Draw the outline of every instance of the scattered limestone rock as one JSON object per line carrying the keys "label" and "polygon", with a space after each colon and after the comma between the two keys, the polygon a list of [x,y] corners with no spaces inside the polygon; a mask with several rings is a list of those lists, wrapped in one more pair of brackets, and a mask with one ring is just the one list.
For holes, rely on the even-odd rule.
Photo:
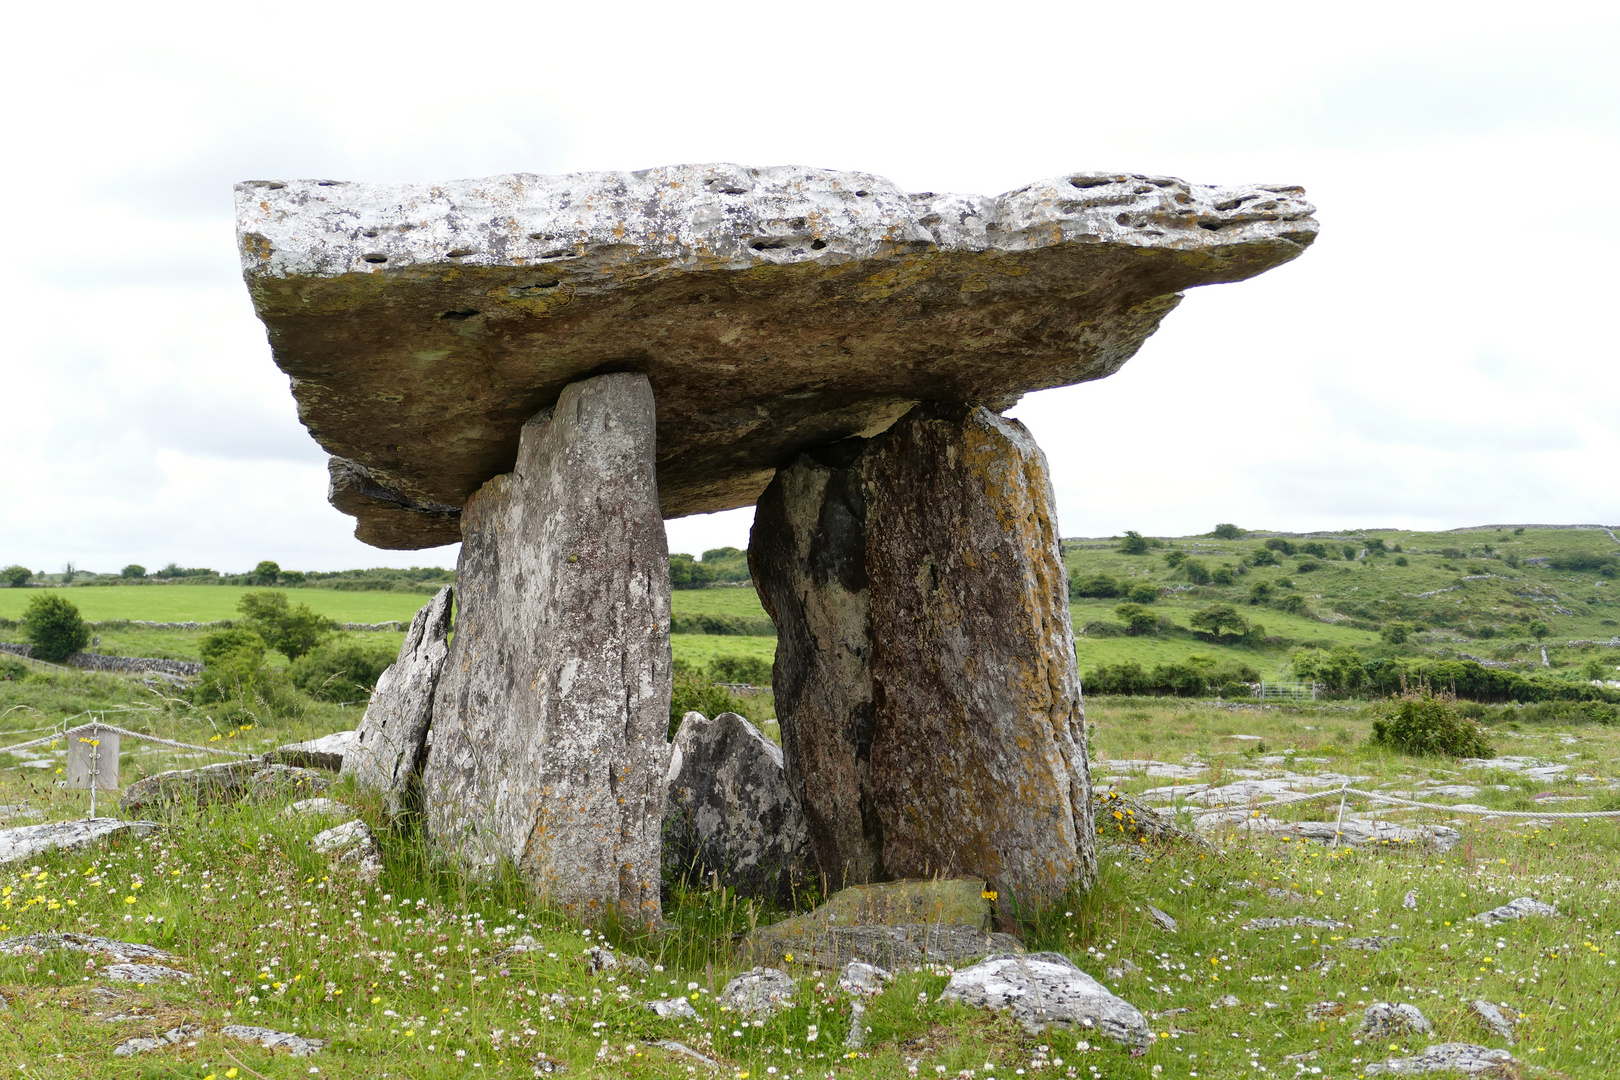
{"label": "scattered limestone rock", "polygon": [[1131,975],[1139,974],[1142,969],[1132,961],[1127,958],[1122,958],[1117,965],[1108,967],[1105,972],[1109,979],[1117,981]]}
{"label": "scattered limestone rock", "polygon": [[220,1029],[220,1034],[225,1037],[256,1043],[267,1049],[287,1049],[293,1057],[309,1056],[326,1045],[327,1040],[301,1037],[295,1034],[281,1032],[262,1027],[241,1025],[228,1025]]}
{"label": "scattered limestone rock", "polygon": [[672,999],[662,999],[645,1002],[645,1008],[649,1011],[656,1013],[659,1017],[669,1019],[698,1019],[699,1015],[686,997],[682,996]]}
{"label": "scattered limestone rock", "polygon": [[[661,1040],[652,1043],[662,1049],[681,1056],[689,1058],[712,1068],[719,1068],[719,1063],[713,1059],[676,1040]],[[545,1071],[549,1072],[554,1070],[546,1069]]]}
{"label": "scattered limestone rock", "polygon": [[843,1046],[848,1050],[857,1051],[864,1048],[868,1029],[865,1023],[866,1005],[863,1000],[858,999],[851,1002],[850,1015],[851,1020],[850,1029],[844,1040]]}
{"label": "scattered limestone rock", "polygon": [[1167,814],[1158,812],[1132,796],[1113,791],[1094,792],[1093,815],[1099,835],[1105,838],[1137,840],[1143,838],[1155,840],[1192,843],[1205,848],[1210,846],[1202,837],[1176,826]]}
{"label": "scattered limestone rock", "polygon": [[1435,825],[1402,825],[1380,820],[1360,820],[1348,818],[1342,822],[1303,822],[1281,821],[1265,817],[1250,817],[1222,822],[1217,820],[1217,815],[1200,815],[1196,823],[1201,830],[1221,824],[1234,824],[1244,831],[1281,836],[1288,839],[1308,840],[1330,844],[1337,838],[1339,843],[1357,846],[1372,846],[1398,844],[1430,844],[1443,854],[1460,840],[1461,835],[1454,827]]}
{"label": "scattered limestone rock", "polygon": [[718,997],[719,1002],[745,1015],[768,1017],[781,1010],[792,1006],[797,983],[789,976],[776,968],[756,967],[729,981]]}
{"label": "scattered limestone rock", "polygon": [[1235,995],[1227,994],[1211,1003],[1211,1008],[1235,1008],[1241,1006],[1241,1001]]}
{"label": "scattered limestone rock", "polygon": [[1432,1025],[1417,1007],[1407,1003],[1376,1002],[1366,1008],[1361,1028],[1364,1034],[1373,1038],[1391,1038],[1409,1034],[1422,1034],[1433,1030]]}
{"label": "scattered limestone rock", "polygon": [[1510,1045],[1514,1044],[1513,1025],[1518,1016],[1517,1010],[1512,1010],[1515,1016],[1511,1021],[1498,1005],[1482,999],[1477,999],[1471,1002],[1471,1010],[1491,1031]]}
{"label": "scattered limestone rock", "polygon": [[262,764],[255,760],[225,763],[196,769],[168,771],[144,778],[128,786],[118,805],[124,813],[135,814],[157,809],[232,803],[245,799],[266,800],[292,795],[309,796],[323,793],[330,784],[329,776],[319,771],[280,764]]}
{"label": "scattered limestone rock", "polygon": [[351,817],[353,812],[348,806],[335,800],[323,797],[295,801],[281,812],[283,817]]}
{"label": "scattered limestone rock", "polygon": [[143,984],[173,980],[186,981],[192,978],[190,974],[159,964],[131,963],[113,963],[102,968],[102,976],[110,980],[134,982]]}
{"label": "scattered limestone rock", "polygon": [[1398,936],[1371,936],[1346,939],[1345,945],[1349,948],[1370,952],[1378,952],[1390,945],[1403,940]]}
{"label": "scattered limestone rock", "polygon": [[1347,924],[1336,920],[1298,916],[1292,917],[1266,917],[1251,919],[1241,927],[1246,930],[1265,930],[1295,927],[1309,927],[1319,929],[1343,929]]}
{"label": "scattered limestone rock", "polygon": [[95,819],[60,822],[0,829],[0,865],[28,860],[49,851],[79,849],[122,834],[148,836],[158,828],[157,823],[146,821],[131,821],[108,818]]}
{"label": "scattered limestone rock", "polygon": [[893,973],[878,966],[858,961],[852,961],[844,967],[837,980],[837,986],[841,991],[858,996],[872,996],[882,992],[886,983],[894,978]]}
{"label": "scattered limestone rock", "polygon": [[8,938],[0,941],[0,955],[40,955],[57,950],[67,950],[104,955],[117,962],[129,962],[142,960],[165,961],[176,959],[171,953],[153,946],[90,935],[48,932]]}
{"label": "scattered limestone rock", "polygon": [[1155,906],[1150,904],[1145,906],[1146,911],[1152,921],[1164,930],[1173,933],[1178,932],[1178,923],[1174,918]]}
{"label": "scattered limestone rock", "polygon": [[1316,1021],[1337,1016],[1346,1010],[1343,1002],[1329,1000],[1315,1003],[1307,1007],[1306,1016],[1308,1020]]}
{"label": "scattered limestone rock", "polygon": [[1506,904],[1471,917],[1471,921],[1479,922],[1491,926],[1525,917],[1535,916],[1542,917],[1557,917],[1559,913],[1555,906],[1526,897],[1520,897]]}
{"label": "scattered limestone rock", "polygon": [[711,719],[698,712],[687,712],[675,737],[670,761],[662,823],[664,872],[697,883],[717,875],[720,882],[746,896],[771,898],[786,903],[809,883],[816,871],[805,818],[788,786],[781,749],[745,718],[727,711]]}
{"label": "scattered limestone rock", "polygon": [[1516,1061],[1507,1051],[1460,1043],[1433,1044],[1417,1055],[1401,1058],[1392,1058],[1383,1063],[1371,1063],[1364,1068],[1367,1076],[1386,1074],[1410,1074],[1449,1071],[1473,1074],[1499,1071]]}
{"label": "scattered limestone rock", "polygon": [[125,1040],[113,1048],[112,1052],[113,1056],[128,1057],[137,1054],[167,1047],[169,1043],[162,1039],[149,1037],[136,1037]]}
{"label": "scattered limestone rock", "polygon": [[641,975],[650,974],[651,969],[649,964],[644,958],[636,956],[621,956],[605,946],[599,945],[585,950],[587,969],[592,975],[623,969]]}
{"label": "scattered limestone rock", "polygon": [[315,851],[327,855],[334,865],[353,869],[360,880],[367,884],[374,882],[383,872],[382,859],[374,837],[369,828],[363,821],[357,819],[324,831],[311,838],[310,845]]}
{"label": "scattered limestone rock", "polygon": [[421,771],[424,763],[434,695],[448,652],[448,637],[451,621],[453,590],[447,585],[415,614],[395,662],[380,675],[360,725],[354,735],[352,751],[342,760],[343,773],[353,775],[359,784],[379,790],[391,816],[419,807]]}
{"label": "scattered limestone rock", "polygon": [[263,759],[266,764],[279,764],[296,767],[339,772],[356,743],[358,732],[351,730],[337,732],[312,740],[282,746],[265,754]]}
{"label": "scattered limestone rock", "polygon": [[776,961],[811,963],[827,968],[839,968],[853,959],[891,969],[925,963],[960,964],[996,952],[1018,952],[1018,943],[1011,935],[989,932],[990,909],[982,879],[944,879],[936,880],[908,880],[850,887],[839,891],[812,912],[764,927],[751,933],[747,943],[757,955]]}
{"label": "scattered limestone rock", "polygon": [[939,999],[994,1009],[1009,1009],[1031,1034],[1044,1031],[1049,1024],[1089,1029],[1130,1047],[1144,1047],[1152,1037],[1145,1017],[1136,1007],[1116,996],[1060,954],[1043,953],[1026,956],[999,954],[955,973]]}

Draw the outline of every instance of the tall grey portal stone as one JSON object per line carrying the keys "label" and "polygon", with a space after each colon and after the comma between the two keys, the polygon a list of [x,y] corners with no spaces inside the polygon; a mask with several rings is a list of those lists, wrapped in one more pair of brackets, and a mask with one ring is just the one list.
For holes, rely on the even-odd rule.
{"label": "tall grey portal stone", "polygon": [[490,481],[468,500],[462,516],[463,545],[458,566],[459,605],[456,632],[433,704],[433,744],[424,775],[427,831],[439,844],[477,866],[509,858],[544,897],[580,919],[592,919],[612,910],[633,926],[660,921],[660,830],[669,748],[666,737],[671,686],[668,561],[654,468],[655,410],[651,386],[643,375],[607,374],[568,386],[557,401],[523,426],[515,470]]}
{"label": "tall grey portal stone", "polygon": [[388,813],[395,815],[420,806],[420,773],[432,711],[433,696],[447,655],[453,592],[447,585],[415,614],[395,663],[380,675],[362,720],[342,761],[341,774],[354,775],[358,783],[382,791]]}
{"label": "tall grey portal stone", "polygon": [[780,472],[760,501],[749,556],[763,600],[779,627],[775,682],[788,774],[806,808],[821,869],[837,885],[887,877],[981,876],[1002,894],[1004,904],[1050,899],[1094,874],[1094,839],[1079,683],[1046,461],[1023,426],[982,408],[920,406],[870,443],[805,456]]}

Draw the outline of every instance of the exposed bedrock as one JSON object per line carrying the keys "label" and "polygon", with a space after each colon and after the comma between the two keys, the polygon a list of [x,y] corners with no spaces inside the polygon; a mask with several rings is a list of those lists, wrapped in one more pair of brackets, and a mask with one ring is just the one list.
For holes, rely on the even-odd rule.
{"label": "exposed bedrock", "polygon": [[655,411],[651,385],[644,376],[622,372],[578,382],[523,426],[515,469],[488,482],[467,503],[463,517],[455,635],[435,692],[432,713],[433,742],[423,777],[427,831],[439,846],[480,867],[508,858],[542,895],[577,918],[591,920],[611,910],[633,926],[660,922],[660,829],[670,751],[666,738],[671,690],[668,562],[654,467]]}
{"label": "exposed bedrock", "polygon": [[880,432],[921,399],[1005,405],[1032,390],[1096,379],[1117,371],[1190,287],[1246,279],[1299,256],[1318,231],[1302,189],[1286,185],[1202,186],[1171,177],[1105,172],[1066,173],[996,196],[904,192],[877,175],[806,168],[710,164],[552,176],[520,174],[421,185],[262,180],[236,185],[237,234],[245,281],[308,430],[333,457],[330,500],[358,520],[357,536],[380,547],[416,548],[458,541],[458,510],[479,485],[514,468],[522,424],[575,380],[606,371],[637,371],[649,377],[658,399],[657,483],[665,517],[752,504],[778,468],[807,448]]}
{"label": "exposed bedrock", "polygon": [[978,875],[1001,894],[1003,906],[1052,898],[1094,872],[1093,832],[1078,676],[1045,457],[1022,426],[980,407],[917,406],[884,434],[862,445],[847,444],[804,455],[779,473],[761,500],[750,545],[750,568],[780,633],[774,682],[789,781],[805,809],[821,871],[833,887],[886,878]]}
{"label": "exposed bedrock", "polygon": [[420,808],[420,778],[434,694],[447,655],[453,592],[447,585],[415,614],[395,663],[381,674],[347,752],[342,755],[341,773],[354,775],[358,783],[382,791],[386,810],[392,815]]}

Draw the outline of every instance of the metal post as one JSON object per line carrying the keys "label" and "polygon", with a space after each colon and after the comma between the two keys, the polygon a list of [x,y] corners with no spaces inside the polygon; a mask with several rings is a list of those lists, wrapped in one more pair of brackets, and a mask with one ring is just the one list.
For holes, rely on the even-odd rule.
{"label": "metal post", "polygon": [[1341,802],[1336,825],[1335,838],[1333,846],[1335,849],[1338,847],[1342,833],[1342,824],[1347,796],[1347,791],[1348,785],[1341,788]]}

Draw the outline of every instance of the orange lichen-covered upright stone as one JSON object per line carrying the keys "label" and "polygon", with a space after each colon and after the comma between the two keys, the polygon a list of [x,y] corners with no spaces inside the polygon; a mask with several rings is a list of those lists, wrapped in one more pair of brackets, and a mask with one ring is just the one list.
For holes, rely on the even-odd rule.
{"label": "orange lichen-covered upright stone", "polygon": [[814,451],[780,472],[760,503],[750,550],[756,581],[780,633],[774,683],[789,778],[805,808],[821,870],[833,887],[886,878],[977,875],[999,894],[1002,909],[1054,899],[1072,884],[1087,884],[1096,868],[1080,690],[1046,460],[1023,426],[981,407],[922,405],[875,439]]}
{"label": "orange lichen-covered upright stone", "polygon": [[668,558],[654,468],[655,412],[651,387],[644,375],[607,374],[568,386],[557,401],[523,426],[515,471],[489,481],[469,500],[463,513],[456,632],[434,696],[431,750],[424,774],[427,831],[440,846],[478,867],[510,859],[542,896],[580,920],[612,913],[632,926],[660,923],[660,830],[670,749],[666,739],[671,691]]}

